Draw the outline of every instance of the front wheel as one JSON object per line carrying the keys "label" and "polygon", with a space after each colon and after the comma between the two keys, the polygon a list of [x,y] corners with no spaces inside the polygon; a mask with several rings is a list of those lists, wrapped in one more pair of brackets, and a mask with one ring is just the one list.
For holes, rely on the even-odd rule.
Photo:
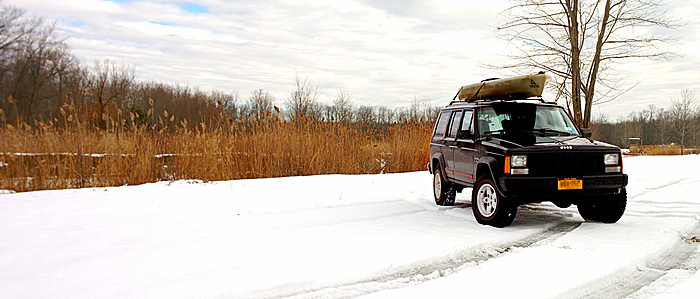
{"label": "front wheel", "polygon": [[507,199],[499,194],[495,184],[489,175],[483,175],[478,179],[476,184],[473,189],[472,198],[472,209],[477,222],[484,225],[490,225],[496,227],[505,227],[510,225],[515,218],[517,211],[517,206]]}
{"label": "front wheel", "polygon": [[599,198],[592,198],[578,204],[577,207],[580,214],[585,220],[595,221],[605,223],[615,223],[621,218],[625,210],[627,197],[625,188],[623,188],[619,194],[597,197]]}
{"label": "front wheel", "polygon": [[456,197],[456,191],[452,184],[445,180],[442,174],[442,172],[439,166],[437,166],[434,171],[434,178],[433,182],[434,196],[436,204],[442,206],[446,206],[453,205]]}

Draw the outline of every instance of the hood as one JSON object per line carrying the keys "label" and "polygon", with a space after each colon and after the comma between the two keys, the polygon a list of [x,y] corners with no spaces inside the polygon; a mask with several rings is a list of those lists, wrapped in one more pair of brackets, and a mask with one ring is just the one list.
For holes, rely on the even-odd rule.
{"label": "hood", "polygon": [[563,136],[541,137],[522,135],[520,136],[511,137],[505,136],[495,136],[488,139],[488,142],[507,149],[522,149],[526,150],[530,149],[537,150],[547,150],[545,149],[560,150],[564,149],[571,150],[604,150],[619,149],[617,146],[583,137],[575,136]]}

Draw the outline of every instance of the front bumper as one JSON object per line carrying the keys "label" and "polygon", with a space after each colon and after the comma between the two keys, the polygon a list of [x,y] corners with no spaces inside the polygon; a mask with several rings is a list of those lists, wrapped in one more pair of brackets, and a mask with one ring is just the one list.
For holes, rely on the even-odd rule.
{"label": "front bumper", "polygon": [[578,190],[558,190],[558,181],[562,178],[554,177],[503,176],[499,178],[499,186],[504,195],[514,197],[560,197],[590,195],[596,195],[617,194],[628,184],[628,176],[625,174],[607,174],[605,175],[585,176],[577,177],[577,179],[581,179],[583,184],[582,189]]}

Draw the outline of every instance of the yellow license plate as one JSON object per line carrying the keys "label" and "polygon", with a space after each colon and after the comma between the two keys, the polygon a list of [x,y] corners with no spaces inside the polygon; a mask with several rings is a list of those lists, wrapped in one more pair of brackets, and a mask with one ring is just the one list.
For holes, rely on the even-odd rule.
{"label": "yellow license plate", "polygon": [[558,181],[558,190],[575,190],[582,189],[582,180],[573,178],[567,178]]}

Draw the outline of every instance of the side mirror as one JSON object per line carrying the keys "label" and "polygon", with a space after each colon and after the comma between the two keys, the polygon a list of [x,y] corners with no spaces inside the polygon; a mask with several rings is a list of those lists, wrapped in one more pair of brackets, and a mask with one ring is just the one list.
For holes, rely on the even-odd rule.
{"label": "side mirror", "polygon": [[467,130],[461,130],[458,132],[457,139],[472,139],[473,137],[473,135],[471,131]]}
{"label": "side mirror", "polygon": [[581,132],[583,136],[583,137],[588,138],[590,138],[592,135],[592,131],[588,128],[581,128]]}

